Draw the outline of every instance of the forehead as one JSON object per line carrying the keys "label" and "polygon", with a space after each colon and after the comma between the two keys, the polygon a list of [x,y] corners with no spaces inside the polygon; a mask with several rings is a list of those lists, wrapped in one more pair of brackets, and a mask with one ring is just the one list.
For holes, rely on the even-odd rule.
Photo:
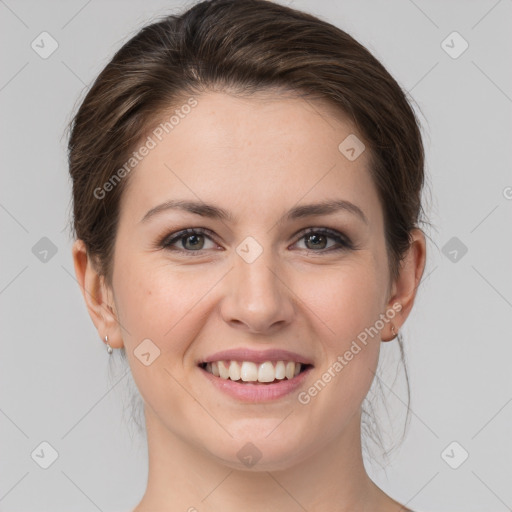
{"label": "forehead", "polygon": [[275,207],[279,212],[298,203],[343,198],[360,205],[371,221],[378,222],[380,213],[376,207],[378,197],[367,168],[369,159],[368,151],[364,151],[354,160],[349,160],[340,150],[340,143],[356,135],[352,123],[340,113],[336,112],[326,101],[312,100],[267,93],[242,98],[225,93],[214,92],[194,96],[197,104],[178,113],[172,125],[169,121],[171,116],[179,107],[163,116],[160,124],[149,135],[155,145],[131,172],[128,188],[123,195],[123,204],[130,203],[130,208],[122,209],[138,216],[157,204],[174,198],[202,200],[247,210],[252,205],[269,212]]}

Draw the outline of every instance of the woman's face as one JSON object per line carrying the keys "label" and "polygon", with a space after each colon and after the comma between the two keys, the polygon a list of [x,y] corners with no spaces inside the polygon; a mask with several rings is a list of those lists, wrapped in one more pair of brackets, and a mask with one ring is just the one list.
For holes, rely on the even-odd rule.
{"label": "woman's face", "polygon": [[[389,310],[392,285],[389,281],[382,209],[368,170],[368,152],[355,145],[353,126],[333,116],[325,103],[281,97],[241,99],[222,93],[210,93],[196,97],[198,104],[160,141],[152,134],[156,144],[133,170],[122,200],[114,259],[112,289],[123,342],[136,384],[146,404],[146,420],[188,446],[236,468],[248,467],[246,455],[261,458],[257,467],[271,469],[286,468],[302,460],[359,425],[360,406],[370,386],[377,366],[381,336],[391,331],[379,321]],[[241,368],[247,378],[253,378],[255,369],[265,379],[266,372],[259,364],[269,360],[273,368],[282,362],[309,362],[308,371],[292,379],[278,379],[278,383],[232,383],[206,372],[199,364],[214,359],[247,361]],[[332,201],[344,201],[355,206],[312,214],[305,206]],[[197,203],[196,211],[162,207],[148,216],[149,211],[170,201]],[[201,228],[206,231],[172,239],[180,230]],[[235,349],[253,352],[222,355],[216,353]],[[373,336],[362,334],[377,324],[379,333]],[[227,214],[222,218],[212,214],[219,209]],[[271,350],[292,351],[284,355]],[[352,358],[343,356],[352,348]]]}

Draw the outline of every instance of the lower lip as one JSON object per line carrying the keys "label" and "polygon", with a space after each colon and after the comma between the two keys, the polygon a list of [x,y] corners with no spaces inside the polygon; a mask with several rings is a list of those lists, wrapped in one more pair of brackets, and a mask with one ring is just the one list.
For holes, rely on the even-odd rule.
{"label": "lower lip", "polygon": [[267,384],[255,383],[251,382],[243,383],[236,382],[229,379],[224,379],[215,376],[202,368],[198,368],[204,376],[215,386],[220,390],[234,398],[238,399],[245,402],[259,402],[275,400],[294,392],[304,381],[307,377],[312,367],[308,368],[291,379],[284,379],[275,383]]}

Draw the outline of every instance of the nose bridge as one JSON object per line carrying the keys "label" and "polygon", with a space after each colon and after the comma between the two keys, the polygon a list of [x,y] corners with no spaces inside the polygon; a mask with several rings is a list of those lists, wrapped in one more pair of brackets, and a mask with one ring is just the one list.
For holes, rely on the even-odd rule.
{"label": "nose bridge", "polygon": [[237,278],[236,288],[235,292],[240,302],[245,304],[250,308],[255,310],[261,310],[263,306],[271,307],[276,299],[278,284],[274,269],[278,266],[275,254],[270,246],[264,247],[252,237],[248,237],[236,248],[237,256],[235,259],[235,274]]}
{"label": "nose bridge", "polygon": [[247,237],[236,249],[234,256],[234,268],[231,276],[223,311],[224,317],[226,321],[244,324],[248,329],[256,331],[263,331],[277,323],[285,323],[289,322],[293,309],[287,289],[283,284],[278,274],[280,265],[277,254],[270,247],[265,247],[253,237]]}

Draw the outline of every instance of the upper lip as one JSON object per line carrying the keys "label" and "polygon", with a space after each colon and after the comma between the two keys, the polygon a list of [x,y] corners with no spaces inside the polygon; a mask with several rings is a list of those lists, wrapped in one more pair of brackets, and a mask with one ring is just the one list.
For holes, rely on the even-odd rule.
{"label": "upper lip", "polygon": [[247,361],[258,363],[263,363],[267,361],[291,361],[304,364],[312,364],[311,359],[307,357],[291,351],[279,349],[270,349],[263,351],[259,351],[246,348],[239,348],[220,351],[206,357],[198,362],[198,364],[224,360]]}

